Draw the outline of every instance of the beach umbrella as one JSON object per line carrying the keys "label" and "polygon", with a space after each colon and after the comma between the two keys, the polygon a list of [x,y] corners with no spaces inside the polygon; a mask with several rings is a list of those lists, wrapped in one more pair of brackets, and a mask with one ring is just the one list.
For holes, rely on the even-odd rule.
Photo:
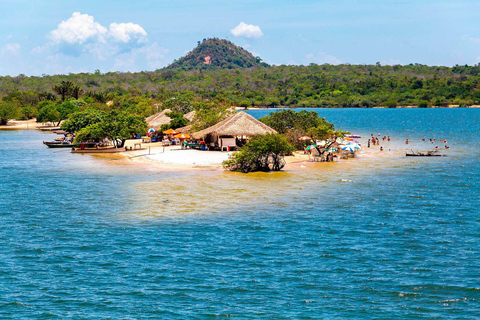
{"label": "beach umbrella", "polygon": [[361,149],[360,145],[356,144],[358,143],[351,142],[349,142],[345,145],[347,146],[351,146],[355,149],[357,150]]}
{"label": "beach umbrella", "polygon": [[173,129],[169,129],[165,131],[163,131],[163,134],[171,135],[178,134],[178,132]]}
{"label": "beach umbrella", "polygon": [[300,141],[304,141],[311,140],[313,139],[307,136],[303,136],[297,139]]}
{"label": "beach umbrella", "polygon": [[181,133],[183,134],[178,134],[174,136],[174,138],[183,139],[189,139],[190,137],[190,135],[186,134],[185,134]]}
{"label": "beach umbrella", "polygon": [[155,132],[155,129],[151,128],[147,130],[149,131],[147,132]]}
{"label": "beach umbrella", "polygon": [[342,150],[347,151],[354,152],[356,149],[355,150],[354,146],[350,145],[344,145],[342,148]]}
{"label": "beach umbrella", "polygon": [[361,136],[357,135],[347,135],[347,137],[354,138],[361,138]]}
{"label": "beach umbrella", "polygon": [[325,150],[327,152],[336,152],[339,150],[337,148],[331,147]]}
{"label": "beach umbrella", "polygon": [[344,140],[351,141],[355,140],[354,139],[350,137],[345,137]]}
{"label": "beach umbrella", "polygon": [[308,145],[310,146],[306,147],[306,150],[310,150],[317,147],[316,145]]}

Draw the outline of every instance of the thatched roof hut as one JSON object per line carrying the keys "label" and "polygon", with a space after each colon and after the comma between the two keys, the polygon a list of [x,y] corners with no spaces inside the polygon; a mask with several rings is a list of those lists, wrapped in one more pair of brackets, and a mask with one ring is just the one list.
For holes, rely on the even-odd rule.
{"label": "thatched roof hut", "polygon": [[165,114],[172,112],[171,111],[170,109],[166,109],[156,114],[146,118],[146,122],[148,123],[149,128],[152,128],[158,131],[160,130],[162,125],[170,123],[172,119]]}
{"label": "thatched roof hut", "polygon": [[194,111],[189,112],[184,115],[184,119],[185,118],[191,122],[193,119],[195,115],[195,110],[192,110]]}
{"label": "thatched roof hut", "polygon": [[[172,119],[166,115],[172,111],[170,109],[166,109],[156,114],[146,118],[146,122],[148,123],[149,127],[154,129],[157,131],[161,130],[162,125],[170,123]],[[184,116],[187,120],[192,121],[193,118],[195,114],[195,111],[192,111],[184,115]]]}
{"label": "thatched roof hut", "polygon": [[276,131],[263,123],[259,121],[252,116],[244,112],[239,112],[210,127],[198,132],[192,134],[192,137],[196,139],[201,139],[208,135],[221,136],[246,136],[263,135],[269,133],[276,133]]}
{"label": "thatched roof hut", "polygon": [[187,134],[188,132],[189,134],[192,128],[192,125],[189,125],[175,129],[177,132]]}

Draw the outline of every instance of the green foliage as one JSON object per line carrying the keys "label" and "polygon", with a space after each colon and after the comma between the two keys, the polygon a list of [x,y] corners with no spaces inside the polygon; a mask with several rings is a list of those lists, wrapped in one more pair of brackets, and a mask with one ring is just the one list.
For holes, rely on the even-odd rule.
{"label": "green foliage", "polygon": [[45,101],[40,102],[38,107],[39,111],[37,113],[37,122],[44,123],[48,122],[55,123],[59,122],[61,121],[59,109],[57,103],[47,100],[43,100]]}
{"label": "green foliage", "polygon": [[285,165],[284,156],[293,152],[294,148],[287,140],[286,138],[279,134],[268,134],[264,135],[255,136],[249,139],[245,146],[241,147],[238,152],[236,152],[231,155],[229,160],[224,161],[223,165],[227,169],[233,171],[239,171],[245,173],[256,171],[280,171]]}
{"label": "green foliage", "polygon": [[[257,58],[251,68],[241,68],[235,59],[237,47],[217,39],[210,39],[202,42],[193,56],[187,55],[186,60],[181,59],[168,68],[149,72],[127,73],[116,72],[104,73],[99,72],[36,77],[14,76],[0,76],[0,97],[2,101],[15,103],[22,108],[29,106],[19,117],[28,118],[36,115],[39,102],[44,100],[55,101],[57,91],[60,100],[73,97],[76,85],[86,91],[83,99],[87,105],[79,106],[80,110],[94,108],[105,111],[120,110],[143,116],[148,116],[170,105],[172,110],[185,113],[198,104],[242,105],[256,106],[317,107],[371,107],[388,105],[407,106],[418,105],[426,100],[428,106],[446,106],[450,104],[465,106],[480,104],[480,65],[447,67],[413,64],[402,66],[362,65],[337,65],[279,66],[263,67]],[[206,54],[211,54],[212,65],[203,65]],[[172,96],[187,103],[172,101]],[[246,60],[240,64],[248,67]],[[210,52],[201,48],[212,48]],[[217,53],[223,58],[216,58]],[[114,100],[113,105],[107,103]]]}
{"label": "green foliage", "polygon": [[192,111],[192,106],[193,96],[190,92],[185,94],[177,95],[170,98],[164,101],[163,104],[162,108],[165,109],[169,109],[175,112],[185,114],[191,111]]}
{"label": "green foliage", "polygon": [[0,125],[6,125],[8,121],[12,119],[16,119],[18,116],[20,111],[17,105],[13,103],[9,102],[0,102]]}
{"label": "green foliage", "polygon": [[66,119],[75,112],[80,110],[76,105],[76,101],[72,99],[73,100],[67,100],[60,104],[52,101],[46,100],[43,101],[38,104],[37,122],[48,122],[57,123],[58,126],[61,121]]}
{"label": "green foliage", "polygon": [[78,131],[75,141],[77,142],[94,141],[100,141],[106,139],[113,142],[116,147],[123,147],[125,140],[131,138],[134,133],[145,134],[147,130],[147,124],[144,118],[140,116],[133,115],[123,111],[112,110],[112,111],[105,115],[104,119],[100,122],[92,124]]}
{"label": "green foliage", "polygon": [[209,127],[223,120],[229,116],[233,114],[233,111],[223,104],[219,104],[211,102],[204,103],[198,103],[195,107],[195,115],[193,119],[193,124],[192,131],[199,131]]}
{"label": "green foliage", "polygon": [[80,130],[89,126],[103,121],[107,114],[103,111],[92,109],[86,109],[88,110],[73,113],[71,117],[61,124],[61,129],[67,132],[74,133],[80,131]]}
{"label": "green foliage", "polygon": [[398,104],[397,100],[389,100],[385,102],[385,106],[389,108],[394,108],[398,106]]}
{"label": "green foliage", "polygon": [[428,101],[422,100],[418,105],[419,108],[427,108],[428,106]]}
{"label": "green foliage", "polygon": [[334,125],[318,115],[318,113],[314,111],[304,111],[296,112],[293,110],[283,110],[281,111],[273,112],[259,120],[276,130],[279,133],[284,135],[291,145],[298,149],[303,149],[304,145],[309,142],[297,140],[303,136],[308,136],[314,139],[323,140],[336,133]]}
{"label": "green foliage", "polygon": [[161,126],[161,131],[164,131],[170,129],[170,128],[175,129],[186,126],[187,125],[189,121],[184,117],[183,113],[173,111],[166,114],[166,115],[172,119],[169,124],[165,124]]}
{"label": "green foliage", "polygon": [[313,111],[304,111],[297,112],[293,110],[283,110],[281,111],[274,112],[258,120],[271,127],[281,134],[285,133],[289,130],[294,129],[300,130],[302,134],[309,130],[310,128],[315,127],[324,126],[330,129],[334,130],[334,125],[326,121],[325,118],[320,117],[317,112]]}
{"label": "green foliage", "polygon": [[267,67],[268,65],[262,62],[259,57],[254,57],[251,53],[227,40],[212,38],[201,42],[197,42],[197,47],[195,48],[185,56],[177,60],[168,67],[171,68],[181,68],[185,69],[206,68],[216,68],[216,67],[232,69],[242,68],[261,67],[259,66]]}

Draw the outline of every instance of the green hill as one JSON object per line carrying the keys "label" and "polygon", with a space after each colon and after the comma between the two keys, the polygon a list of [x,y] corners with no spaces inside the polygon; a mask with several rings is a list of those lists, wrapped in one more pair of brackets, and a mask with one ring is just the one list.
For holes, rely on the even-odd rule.
{"label": "green hill", "polygon": [[205,39],[202,42],[198,41],[198,46],[195,48],[185,56],[175,61],[169,66],[167,68],[175,69],[176,68],[182,68],[186,70],[201,68],[209,69],[214,68],[235,69],[240,68],[263,67],[267,67],[268,65],[260,60],[261,58],[252,56],[253,54],[242,48],[227,40],[215,38]]}

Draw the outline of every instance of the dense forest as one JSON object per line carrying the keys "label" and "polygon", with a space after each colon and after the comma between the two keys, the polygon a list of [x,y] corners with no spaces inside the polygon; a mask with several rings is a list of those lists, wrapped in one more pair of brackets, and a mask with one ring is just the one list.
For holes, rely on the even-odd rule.
{"label": "dense forest", "polygon": [[[361,65],[321,65],[295,66],[291,65],[269,66],[243,49],[225,40],[209,39],[204,41],[184,58],[180,59],[167,68],[149,72],[127,73],[115,72],[103,73],[99,72],[59,75],[0,77],[0,119],[15,118],[36,118],[45,105],[63,103],[67,100],[76,107],[69,106],[67,110],[90,107],[103,110],[108,109],[126,110],[144,116],[149,116],[158,110],[174,104],[179,112],[187,112],[199,105],[208,106],[218,105],[249,107],[253,106],[322,107],[334,107],[417,106],[422,107],[456,105],[463,106],[480,105],[480,65],[450,67],[413,64],[403,66]],[[61,85],[69,82],[68,93],[62,93]],[[206,54],[211,55],[211,64],[204,64]]]}

